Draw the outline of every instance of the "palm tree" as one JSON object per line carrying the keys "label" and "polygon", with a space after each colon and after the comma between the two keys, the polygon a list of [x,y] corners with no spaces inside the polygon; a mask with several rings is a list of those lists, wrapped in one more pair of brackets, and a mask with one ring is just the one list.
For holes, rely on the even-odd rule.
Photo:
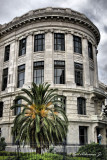
{"label": "palm tree", "polygon": [[48,148],[50,144],[54,144],[63,142],[67,134],[68,126],[68,120],[64,110],[64,105],[62,101],[63,96],[58,95],[57,93],[57,89],[50,89],[50,84],[47,83],[41,84],[38,86],[34,83],[32,83],[32,88],[31,86],[30,90],[24,89],[21,90],[25,93],[22,95],[16,96],[15,100],[23,100],[24,104],[14,104],[11,108],[11,109],[15,109],[17,107],[22,107],[22,111],[16,116],[14,120],[14,124],[12,132],[13,134],[18,133],[16,139],[17,140],[30,142],[30,146],[36,148],[36,153],[41,153],[41,148]]}

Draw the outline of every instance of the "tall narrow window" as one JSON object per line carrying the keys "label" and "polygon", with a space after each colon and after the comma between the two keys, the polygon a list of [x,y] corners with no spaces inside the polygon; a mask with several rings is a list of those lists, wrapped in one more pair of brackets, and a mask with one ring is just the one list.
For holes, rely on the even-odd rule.
{"label": "tall narrow window", "polygon": [[7,88],[8,76],[8,68],[4,69],[3,70],[2,83],[2,90],[5,90]]}
{"label": "tall narrow window", "polygon": [[74,52],[82,54],[82,49],[81,38],[77,36],[73,36],[74,44]]}
{"label": "tall narrow window", "polygon": [[20,65],[22,66],[18,66],[18,76],[17,87],[19,88],[23,86],[25,78],[25,65]]}
{"label": "tall narrow window", "polygon": [[43,34],[37,34],[39,35],[35,35],[34,40],[34,52],[40,51],[44,51],[45,43],[45,35]]}
{"label": "tall narrow window", "polygon": [[21,106],[20,108],[21,100],[17,100],[13,102],[17,105],[20,105],[14,109],[14,115],[18,115],[21,111]]}
{"label": "tall narrow window", "polygon": [[93,59],[93,54],[92,45],[89,41],[88,44],[88,50],[89,58]]}
{"label": "tall narrow window", "polygon": [[54,83],[57,84],[65,84],[65,61],[54,61]]}
{"label": "tall narrow window", "polygon": [[84,145],[87,144],[87,127],[81,126],[79,126],[79,135],[80,145]]}
{"label": "tall narrow window", "polygon": [[21,56],[25,54],[26,54],[26,38],[23,38],[23,39],[19,41],[19,56]]}
{"label": "tall narrow window", "polygon": [[3,102],[0,102],[0,117],[4,116],[3,115]]}
{"label": "tall narrow window", "polygon": [[1,127],[0,129],[0,139],[1,137]]}
{"label": "tall narrow window", "polygon": [[85,98],[79,97],[78,99],[77,97],[77,102],[78,110],[78,114],[86,115],[86,102]]}
{"label": "tall narrow window", "polygon": [[44,62],[42,61],[37,61],[39,62],[34,62],[34,72],[33,79],[34,83],[38,84],[42,84],[44,81]]}
{"label": "tall narrow window", "polygon": [[83,86],[83,65],[78,63],[74,63],[75,67],[75,83],[79,86]]}
{"label": "tall narrow window", "polygon": [[10,50],[10,45],[7,45],[5,48],[5,49],[4,62],[9,60]]}
{"label": "tall narrow window", "polygon": [[55,33],[54,36],[54,50],[65,51],[65,35],[62,33]]}

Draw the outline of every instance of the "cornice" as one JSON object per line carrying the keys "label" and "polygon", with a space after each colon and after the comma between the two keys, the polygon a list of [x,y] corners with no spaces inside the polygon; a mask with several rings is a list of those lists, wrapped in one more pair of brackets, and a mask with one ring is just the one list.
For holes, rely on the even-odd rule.
{"label": "cornice", "polygon": [[67,22],[83,26],[84,27],[85,27],[93,33],[96,39],[97,43],[98,44],[100,40],[100,33],[98,29],[85,15],[70,9],[66,8],[55,8],[47,7],[49,8],[45,8],[36,10],[29,11],[29,12],[25,14],[20,17],[17,17],[15,18],[10,22],[6,24],[0,26],[0,37],[1,37],[15,30],[16,30],[22,26],[26,26],[24,25],[28,24],[45,21],[60,21]]}

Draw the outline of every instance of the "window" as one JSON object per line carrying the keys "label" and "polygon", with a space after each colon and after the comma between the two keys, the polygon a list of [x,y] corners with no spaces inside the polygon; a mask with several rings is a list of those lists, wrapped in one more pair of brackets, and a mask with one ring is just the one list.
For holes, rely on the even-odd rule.
{"label": "window", "polygon": [[38,84],[42,84],[44,81],[44,62],[42,61],[37,61],[39,62],[34,62],[34,72],[33,79],[34,83]]}
{"label": "window", "polygon": [[63,101],[64,106],[63,106],[65,113],[66,111],[66,97],[62,97],[64,98],[61,98],[62,103]]}
{"label": "window", "polygon": [[1,127],[0,129],[0,139],[1,137]]}
{"label": "window", "polygon": [[54,61],[54,83],[57,84],[65,84],[65,62],[63,61]]}
{"label": "window", "polygon": [[25,38],[19,41],[19,56],[21,56],[25,54],[26,54],[26,38]]}
{"label": "window", "polygon": [[[14,110],[14,115],[18,115],[21,111],[21,107],[19,106],[20,107],[16,107]],[[20,105],[21,104],[21,100],[17,100],[13,102],[17,105]]]}
{"label": "window", "polygon": [[77,102],[78,110],[78,114],[86,115],[86,102],[85,98],[79,97],[78,99],[77,97]]}
{"label": "window", "polygon": [[65,35],[62,33],[55,33],[54,36],[54,50],[66,51],[65,50]]}
{"label": "window", "polygon": [[34,52],[40,51],[44,51],[45,41],[45,35],[43,34],[37,34],[39,35],[35,35],[34,40]]}
{"label": "window", "polygon": [[10,45],[7,45],[5,48],[5,49],[4,62],[9,60],[10,50]]}
{"label": "window", "polygon": [[2,91],[6,89],[4,88],[7,88],[8,76],[8,68],[4,69],[3,70],[2,83]]}
{"label": "window", "polygon": [[4,116],[3,115],[3,102],[0,102],[0,117]]}
{"label": "window", "polygon": [[88,44],[88,50],[89,58],[93,59],[93,54],[92,45],[89,41]]}
{"label": "window", "polygon": [[81,126],[79,126],[79,137],[80,145],[84,145],[87,144],[87,127]]}
{"label": "window", "polygon": [[83,86],[83,65],[78,63],[74,63],[75,67],[74,65],[75,69],[75,83],[79,86]]}
{"label": "window", "polygon": [[77,36],[73,36],[74,44],[74,52],[82,54],[82,49],[81,38]]}
{"label": "window", "polygon": [[25,65],[20,65],[22,66],[18,66],[18,80],[17,87],[19,88],[23,86],[25,78]]}

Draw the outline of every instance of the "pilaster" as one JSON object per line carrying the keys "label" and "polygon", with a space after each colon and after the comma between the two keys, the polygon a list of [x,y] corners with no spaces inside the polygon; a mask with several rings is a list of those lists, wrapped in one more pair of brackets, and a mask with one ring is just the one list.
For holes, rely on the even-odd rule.
{"label": "pilaster", "polygon": [[82,47],[83,61],[83,78],[84,76],[83,80],[84,86],[87,87],[90,85],[90,76],[89,67],[89,63],[88,50],[88,45],[87,40],[88,39],[84,38],[82,40]]}
{"label": "pilaster", "polygon": [[98,71],[97,58],[97,54],[95,44],[93,47],[93,52],[94,66],[94,87],[98,87],[97,88],[99,87],[98,80]]}
{"label": "pilaster", "polygon": [[74,77],[74,66],[73,51],[73,35],[69,33],[67,34],[66,35],[65,41],[66,45],[65,43],[66,49],[66,53],[65,57],[67,58],[65,58],[66,62],[65,64],[66,74],[66,82],[67,86],[71,87],[74,83],[75,86]]}
{"label": "pilaster", "polygon": [[53,38],[53,33],[51,31],[47,31],[49,32],[45,33],[45,48],[44,63],[44,82],[47,82],[51,84],[52,86],[54,79],[54,66],[53,62],[54,64],[53,55],[53,45],[54,47]]}
{"label": "pilaster", "polygon": [[31,32],[27,37],[26,52],[26,57],[25,72],[25,84],[24,85],[28,87],[29,86],[31,86],[31,84],[33,81],[33,36]]}

